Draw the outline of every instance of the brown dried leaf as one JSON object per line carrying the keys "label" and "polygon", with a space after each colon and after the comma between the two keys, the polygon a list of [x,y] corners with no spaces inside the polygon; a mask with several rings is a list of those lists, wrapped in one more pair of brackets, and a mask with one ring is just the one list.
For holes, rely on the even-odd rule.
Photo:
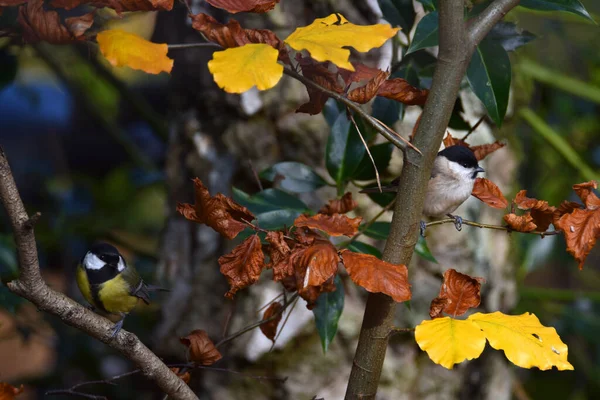
{"label": "brown dried leaf", "polygon": [[[364,104],[370,101],[377,94],[379,89],[384,82],[389,76],[389,72],[379,70],[375,70],[377,71],[376,75],[369,79],[366,84],[360,87],[354,89],[347,94],[347,98],[352,101],[362,104]],[[358,78],[361,75],[357,75]]]}
{"label": "brown dried leaf", "polygon": [[443,312],[446,307],[451,303],[451,300],[447,298],[435,297],[432,301],[430,305],[430,309],[429,314],[432,320],[433,319],[442,317]]}
{"label": "brown dried leaf", "polygon": [[177,207],[177,211],[187,219],[198,223],[205,224],[229,239],[235,238],[247,225],[242,220],[250,222],[256,217],[245,207],[241,206],[229,198],[219,193],[215,196],[211,197],[209,192],[200,179],[194,178],[195,192],[195,202],[193,205],[185,203],[178,203]]}
{"label": "brown dried leaf", "polygon": [[214,344],[209,337],[206,331],[202,330],[194,330],[185,337],[180,337],[180,342],[188,348],[190,360],[202,365],[208,366],[213,364],[222,358],[221,353],[216,348]]}
{"label": "brown dried leaf", "polygon": [[583,269],[583,265],[587,256],[595,245],[597,240],[600,236],[600,200],[592,190],[598,187],[596,181],[592,181],[574,185],[573,188],[585,205],[585,209],[573,209],[571,213],[563,214],[555,224],[556,228],[563,231],[567,246],[567,250],[579,263],[579,269]]}
{"label": "brown dried leaf", "polygon": [[556,227],[557,222],[560,218],[562,215],[571,213],[576,209],[582,209],[583,207],[582,205],[576,202],[567,201],[563,201],[558,208],[556,208],[553,214],[553,219],[552,224]]}
{"label": "brown dried leaf", "polygon": [[7,7],[19,5],[27,2],[29,0],[0,0],[0,7]]}
{"label": "brown dried leaf", "polygon": [[263,315],[263,320],[266,320],[276,315],[274,319],[260,325],[260,329],[265,336],[273,342],[277,332],[277,328],[279,323],[282,318],[282,314],[281,312],[282,308],[282,304],[278,302],[274,302],[266,309]]}
{"label": "brown dried leaf", "polygon": [[17,388],[9,384],[4,382],[0,382],[0,400],[12,400],[14,399],[20,394],[24,391],[24,386],[21,384],[19,388]]}
{"label": "brown dried leaf", "polygon": [[279,231],[275,232],[273,231],[269,231],[266,236],[267,241],[270,245],[268,249],[270,259],[270,263],[265,267],[273,269],[273,281],[280,281],[289,276],[294,276],[294,269],[291,260],[292,251],[284,238],[284,233]]}
{"label": "brown dried leaf", "polygon": [[352,192],[348,192],[343,195],[341,199],[329,200],[328,204],[324,206],[317,212],[323,214],[332,215],[337,213],[340,214],[344,214],[352,210],[358,206],[358,203],[352,199]]}
{"label": "brown dried leaf", "polygon": [[280,0],[207,0],[208,3],[217,8],[223,9],[233,14],[241,12],[266,13],[274,8],[276,4],[280,2]]}
{"label": "brown dried leaf", "polygon": [[[534,221],[533,217],[530,213],[526,213],[521,216],[519,216],[513,213],[509,213],[511,214],[504,215],[503,219],[512,230],[520,232],[530,232],[535,231],[538,227]],[[538,229],[541,231],[542,229]]]}
{"label": "brown dried leaf", "polygon": [[337,249],[328,240],[320,239],[310,246],[299,250],[293,253],[292,258],[292,262],[297,280],[298,290],[304,289],[310,286],[319,286],[332,277],[337,271],[339,260]]}
{"label": "brown dried leaf", "polygon": [[306,246],[311,245],[317,240],[321,240],[324,238],[320,234],[308,228],[301,227],[294,230],[294,235],[297,241],[301,244]]}
{"label": "brown dried leaf", "polygon": [[[302,75],[323,87],[341,94],[344,90],[338,81],[337,74],[328,70],[328,62],[321,63],[314,60],[309,57],[302,57],[298,56],[297,60],[302,70]],[[311,115],[315,115],[320,113],[329,96],[320,90],[306,86],[309,97],[309,102],[301,105],[295,112],[307,113]]]}
{"label": "brown dried leaf", "polygon": [[508,202],[498,187],[494,183],[487,179],[483,178],[476,178],[476,180],[473,188],[472,195],[474,196],[491,207],[500,209],[508,207]]}
{"label": "brown dried leaf", "polygon": [[[526,190],[522,190],[517,193],[514,201],[518,208],[524,210],[531,210],[531,217],[533,222],[539,231],[546,231],[551,223],[553,222],[554,217],[555,207],[549,206],[548,202],[546,201],[526,197]],[[504,219],[510,225],[512,224]]]}
{"label": "brown dried leaf", "polygon": [[479,306],[481,299],[480,291],[482,278],[475,278],[465,274],[460,273],[453,269],[449,269],[444,274],[444,280],[439,293],[438,298],[444,299],[448,299],[449,301],[441,312],[450,314],[454,317],[462,315],[470,308]]}
{"label": "brown dried leaf", "polygon": [[506,145],[498,141],[494,142],[495,143],[472,146],[465,141],[461,139],[455,138],[448,132],[446,137],[443,140],[445,147],[456,145],[464,146],[469,148],[473,151],[476,158],[479,161],[483,159],[488,155],[505,146]]}
{"label": "brown dried leaf", "polygon": [[172,371],[181,379],[187,384],[189,384],[189,383],[191,376],[190,372],[188,371],[183,372],[185,373],[180,373],[180,368],[176,368],[174,367],[169,369]]}
{"label": "brown dried leaf", "polygon": [[342,214],[324,215],[326,214],[318,214],[311,217],[304,215],[300,215],[294,222],[295,227],[309,227],[309,228],[322,230],[332,236],[339,236],[344,235],[350,237],[358,232],[358,227],[363,219],[360,217],[350,218]]}
{"label": "brown dried leaf", "polygon": [[261,242],[258,235],[253,235],[234,248],[232,252],[226,255],[221,256],[218,260],[221,267],[220,272],[225,275],[230,285],[230,289],[225,296],[231,299],[237,291],[253,284],[258,280],[264,267],[264,255],[262,251]]}
{"label": "brown dried leaf", "polygon": [[336,288],[334,281],[334,277],[332,277],[320,286],[309,286],[305,288],[298,288],[298,293],[307,303],[307,309],[312,310],[316,304],[317,299],[322,293],[329,292],[335,292]]}
{"label": "brown dried leaf", "polygon": [[45,11],[43,7],[43,0],[30,0],[27,4],[19,7],[18,21],[22,29],[23,40],[27,43],[36,43],[42,41],[54,44],[63,44],[78,41],[84,39],[83,35],[88,28],[93,24],[93,12],[80,16],[67,18],[64,25],[63,25],[57,11]]}
{"label": "brown dried leaf", "polygon": [[397,302],[403,302],[411,299],[411,294],[410,285],[408,282],[408,271],[405,265],[396,265],[385,262],[371,255],[355,253],[347,250],[342,250],[341,255],[343,263],[352,280],[358,285],[373,293],[383,293],[391,297]]}
{"label": "brown dried leaf", "polygon": [[394,78],[383,82],[377,91],[377,95],[401,102],[408,105],[424,105],[428,95],[429,91],[425,89],[419,89],[409,84],[405,79],[399,78]]}

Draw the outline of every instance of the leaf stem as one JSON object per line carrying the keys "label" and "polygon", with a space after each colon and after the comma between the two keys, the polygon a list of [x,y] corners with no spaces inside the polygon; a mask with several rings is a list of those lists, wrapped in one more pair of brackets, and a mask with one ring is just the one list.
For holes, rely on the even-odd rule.
{"label": "leaf stem", "polygon": [[[541,231],[522,232],[516,231],[507,226],[487,224],[484,224],[473,221],[466,220],[462,219],[462,224],[476,227],[497,230],[501,230],[506,231],[509,233],[514,232],[531,234],[538,235],[541,237],[557,235],[562,233],[562,231],[549,231],[539,232]],[[451,218],[446,219],[438,220],[430,222],[425,224],[426,227],[450,223],[455,223],[455,219]]]}

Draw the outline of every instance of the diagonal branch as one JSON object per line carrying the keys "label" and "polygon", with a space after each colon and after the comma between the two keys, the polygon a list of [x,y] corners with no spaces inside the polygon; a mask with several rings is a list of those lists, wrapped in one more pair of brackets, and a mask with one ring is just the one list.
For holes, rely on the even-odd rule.
{"label": "diagonal branch", "polygon": [[521,0],[496,0],[476,17],[469,21],[467,29],[467,35],[471,46],[477,46],[489,32],[508,12],[519,4]]}
{"label": "diagonal branch", "polygon": [[4,151],[0,147],[0,198],[11,223],[17,248],[19,264],[19,278],[6,284],[10,290],[20,296],[29,300],[40,309],[58,317],[64,322],[107,344],[111,347],[119,351],[138,366],[146,377],[156,382],[160,389],[174,399],[198,399],[194,392],[132,333],[121,330],[115,338],[111,340],[111,332],[114,326],[109,320],[96,314],[59,292],[53,290],[43,281],[40,271],[32,219],[28,216],[20,196]]}

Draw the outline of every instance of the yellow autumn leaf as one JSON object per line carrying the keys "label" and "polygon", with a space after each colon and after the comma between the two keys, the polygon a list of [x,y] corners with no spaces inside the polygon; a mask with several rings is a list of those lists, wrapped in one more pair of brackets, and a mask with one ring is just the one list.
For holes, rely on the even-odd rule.
{"label": "yellow autumn leaf", "polygon": [[467,320],[459,320],[447,317],[430,320],[426,320],[416,327],[415,334],[415,339],[422,350],[426,351],[432,361],[448,369],[452,369],[454,365],[468,359],[478,358],[485,348],[486,339],[480,327],[471,321]]}
{"label": "yellow autumn leaf", "polygon": [[240,47],[231,48],[213,53],[213,59],[207,63],[209,70],[213,75],[214,81],[227,92],[232,93],[242,93],[250,89],[255,86],[260,90],[265,90],[274,87],[279,81],[283,74],[283,66],[277,63],[279,52],[271,46],[266,44],[247,44]]}
{"label": "yellow autumn leaf", "polygon": [[379,24],[364,26],[355,25],[349,22],[338,12],[325,18],[317,19],[311,24],[305,27],[298,28],[284,40],[290,46],[297,51],[308,50],[312,58],[318,61],[331,61],[339,67],[354,71],[353,67],[349,60],[350,51],[344,47],[352,47],[362,53],[381,46],[398,32],[399,28],[393,28],[387,24]]}
{"label": "yellow autumn leaf", "polygon": [[506,315],[500,312],[496,312],[489,314],[475,313],[466,320],[477,324],[483,331],[491,346],[498,350],[503,350],[507,358],[516,365],[525,368],[537,367],[541,370],[547,370],[555,366],[560,370],[574,370],[573,366],[567,361],[568,349],[566,344],[562,342],[554,328],[543,326],[535,315],[528,313],[516,316]]}
{"label": "yellow autumn leaf", "polygon": [[105,58],[114,66],[127,66],[133,69],[137,69],[152,74],[158,74],[163,71],[169,73],[173,66],[173,60],[167,57],[168,48],[167,44],[159,44],[150,42],[139,36],[119,29],[101,31],[96,37],[101,51]]}

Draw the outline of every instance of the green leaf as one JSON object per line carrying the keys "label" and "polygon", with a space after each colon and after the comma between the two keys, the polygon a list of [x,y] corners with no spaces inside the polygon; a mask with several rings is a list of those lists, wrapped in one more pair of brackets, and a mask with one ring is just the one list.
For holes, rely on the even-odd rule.
{"label": "green leaf", "polygon": [[438,12],[435,11],[428,14],[420,20],[416,28],[413,39],[406,53],[409,54],[421,49],[429,47],[437,46],[439,41],[438,36]]}
{"label": "green leaf", "polygon": [[385,207],[395,200],[396,196],[396,193],[392,192],[385,192],[383,193],[368,193],[368,197],[377,204],[381,206],[381,207]]}
{"label": "green leaf", "polygon": [[353,173],[366,152],[365,148],[354,125],[347,118],[345,113],[341,113],[338,117],[331,130],[326,149],[326,165],[329,173],[336,182],[339,193],[343,193],[347,181],[351,178]]}
{"label": "green leaf", "polygon": [[264,179],[271,182],[277,180],[281,188],[288,191],[296,193],[308,192],[313,191],[327,184],[327,182],[317,174],[307,165],[297,162],[281,162],[265,170],[260,173],[260,178]]}
{"label": "green leaf", "polygon": [[316,305],[313,309],[317,330],[321,339],[322,347],[325,354],[330,344],[335,336],[338,326],[338,322],[343,310],[344,304],[344,289],[340,278],[337,274],[334,279],[336,290],[333,292],[322,293],[317,300]]}
{"label": "green leaf", "polygon": [[386,240],[390,234],[391,222],[377,221],[369,225],[366,229],[362,228],[367,225],[364,225],[358,228],[367,236],[376,239],[382,240]]}
{"label": "green leaf", "polygon": [[260,228],[268,230],[277,230],[291,227],[294,221],[302,212],[295,210],[291,210],[275,210],[266,212],[256,215],[256,223]]}
{"label": "green leaf", "polygon": [[503,22],[501,21],[494,26],[487,36],[487,38],[499,43],[508,53],[528,43],[537,37],[533,34],[524,30],[522,31],[518,29],[516,24],[509,22]]}
{"label": "green leaf", "polygon": [[411,0],[377,0],[383,15],[383,18],[395,27],[400,26],[404,32],[409,32],[414,23],[415,17],[415,11]]}
{"label": "green leaf", "polygon": [[349,244],[347,248],[352,251],[354,252],[368,254],[372,255],[380,259],[382,258],[382,253],[375,247],[366,243],[358,241],[353,241],[353,242]]}
{"label": "green leaf", "polygon": [[426,11],[433,11],[437,8],[437,4],[438,0],[416,0],[421,3]]}
{"label": "green leaf", "polygon": [[438,262],[432,254],[430,250],[427,245],[425,238],[419,235],[417,245],[416,243],[415,249],[415,253],[421,257],[429,261],[436,263],[438,263]]}
{"label": "green leaf", "polygon": [[310,211],[307,205],[296,197],[278,189],[272,188],[261,191],[253,195],[249,195],[241,190],[234,187],[233,190],[233,199],[240,204],[248,208],[253,214],[258,214],[270,211],[283,209],[296,210],[302,212]]}
{"label": "green leaf", "polygon": [[332,127],[335,122],[337,118],[344,109],[338,103],[335,99],[329,98],[326,102],[323,108],[322,112],[329,126]]}
{"label": "green leaf", "polygon": [[507,109],[509,93],[511,81],[511,69],[510,60],[506,51],[502,46],[492,40],[484,39],[477,48],[469,65],[467,72],[467,78],[472,90],[483,103],[488,113],[498,126],[501,126],[503,120]]}
{"label": "green leaf", "polygon": [[[375,162],[378,171],[381,175],[386,170],[389,165],[394,145],[391,143],[382,143],[369,147],[370,152]],[[371,159],[366,152],[353,174],[353,179],[358,180],[369,180],[376,179],[376,176]]]}
{"label": "green leaf", "polygon": [[464,119],[461,114],[464,113],[464,110],[461,98],[459,96],[456,101],[451,116],[448,126],[451,128],[459,130],[468,130],[471,128],[469,124]]}
{"label": "green leaf", "polygon": [[4,309],[13,314],[17,311],[17,309],[21,304],[25,303],[25,300],[19,296],[13,293],[0,281],[0,307]]}
{"label": "green leaf", "polygon": [[573,13],[584,17],[592,21],[595,21],[593,19],[583,5],[579,0],[521,0],[519,5],[526,8],[545,11],[564,11]]}
{"label": "green leaf", "polygon": [[402,103],[380,96],[376,96],[373,103],[372,114],[373,117],[379,120],[388,126],[393,126],[396,122],[400,120],[400,111]]}

